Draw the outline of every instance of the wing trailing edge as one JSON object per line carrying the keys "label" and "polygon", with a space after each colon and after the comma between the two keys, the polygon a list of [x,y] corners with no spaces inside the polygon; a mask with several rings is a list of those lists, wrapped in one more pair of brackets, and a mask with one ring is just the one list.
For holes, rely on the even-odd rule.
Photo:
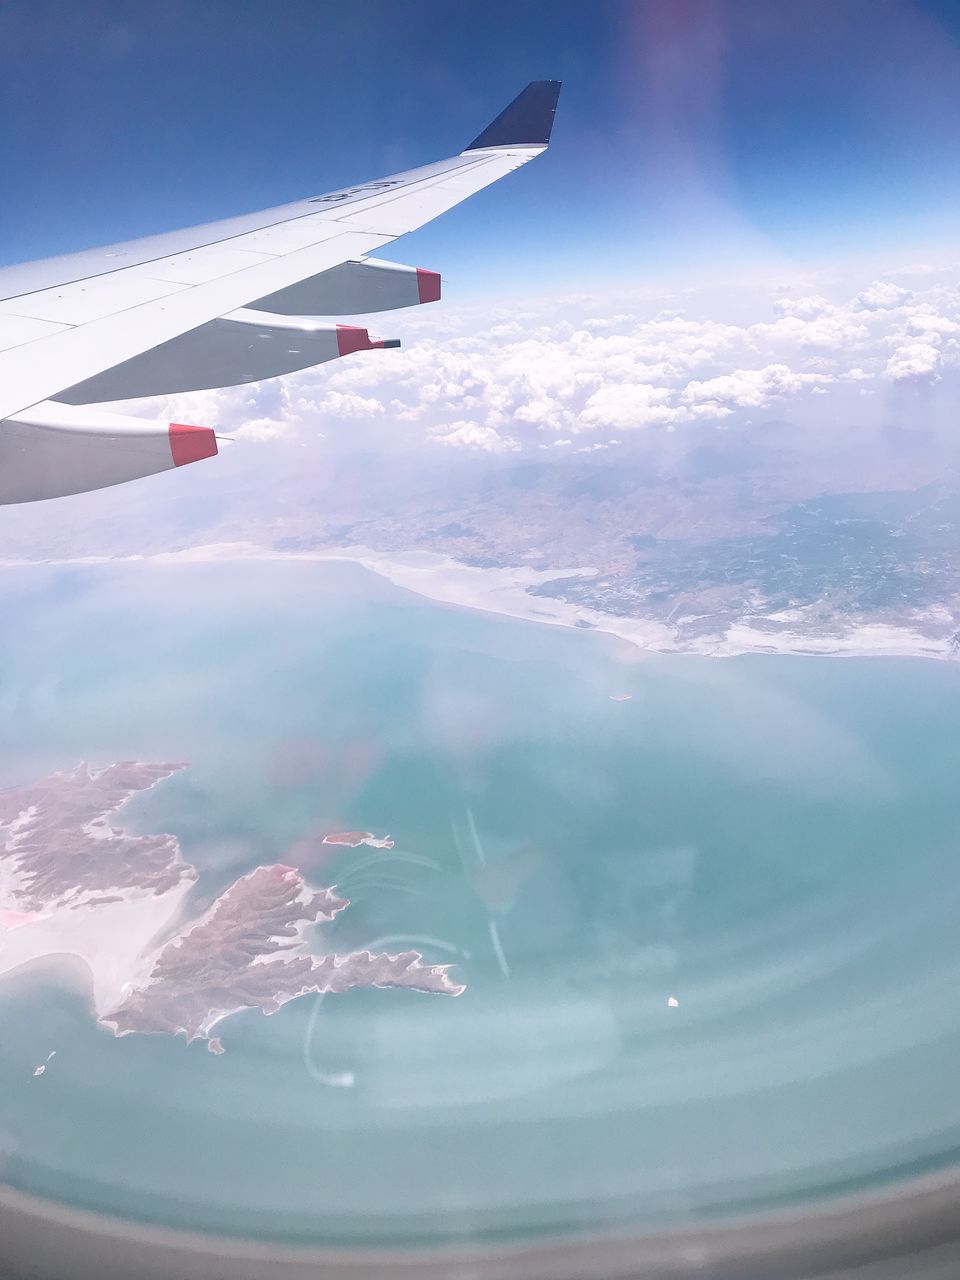
{"label": "wing trailing edge", "polygon": [[280,315],[242,308],[146,351],[70,388],[55,397],[58,402],[72,405],[91,404],[248,384],[310,368],[355,352],[400,345],[398,341],[371,338],[367,329],[327,322],[311,317]]}
{"label": "wing trailing edge", "polygon": [[441,276],[436,272],[372,258],[346,262],[248,304],[250,309],[284,315],[319,316],[363,315],[413,306],[439,300],[441,292]]}
{"label": "wing trailing edge", "polygon": [[58,497],[114,485],[199,461],[218,454],[217,438],[213,429],[177,423],[157,422],[48,402],[3,421],[0,433],[0,505]]}

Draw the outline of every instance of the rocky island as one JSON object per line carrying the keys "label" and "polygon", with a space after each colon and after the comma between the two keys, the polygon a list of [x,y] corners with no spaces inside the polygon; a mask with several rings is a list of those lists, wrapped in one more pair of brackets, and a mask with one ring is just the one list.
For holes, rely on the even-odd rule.
{"label": "rocky island", "polygon": [[84,963],[90,975],[97,1019],[119,1036],[136,1032],[165,1033],[206,1040],[212,1053],[224,1051],[212,1029],[232,1013],[255,1007],[269,1015],[294,998],[312,992],[338,992],[357,986],[402,987],[433,994],[459,995],[464,988],[451,979],[447,965],[426,964],[419,952],[312,954],[304,934],[315,923],[330,921],[350,904],[330,887],[310,888],[296,868],[283,864],[259,866],[235,881],[200,914],[191,914],[189,898],[197,882],[197,870],[186,861],[173,834],[134,835],[112,824],[117,810],[132,796],[160,783],[185,765],[122,761],[97,770],[85,765],[0,794],[0,977],[46,957],[74,957]]}

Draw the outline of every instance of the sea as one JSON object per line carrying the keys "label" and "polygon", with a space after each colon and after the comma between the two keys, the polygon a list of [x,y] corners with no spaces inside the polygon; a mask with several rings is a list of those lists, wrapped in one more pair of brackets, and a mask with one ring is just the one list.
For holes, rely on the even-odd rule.
{"label": "sea", "polygon": [[[459,998],[383,989],[297,998],[270,1018],[251,1010],[221,1022],[222,1057],[173,1036],[116,1036],[96,1023],[82,967],[56,959],[0,981],[0,1181],[51,1200],[135,1220],[283,1242],[387,1247],[689,1224],[826,1199],[953,1167],[960,1159],[960,732],[960,664],[913,659],[655,655],[590,629],[543,625],[430,602],[348,562],[163,562],[4,568],[5,624],[0,635],[0,785],[13,786],[77,764],[126,759],[188,761],[189,767],[121,811],[130,830],[173,832],[198,872],[197,911],[252,866],[277,860],[297,864],[312,884],[335,884],[352,905],[310,940],[316,950],[418,950],[467,986]],[[394,849],[329,847],[321,836],[346,829],[393,836]]]}

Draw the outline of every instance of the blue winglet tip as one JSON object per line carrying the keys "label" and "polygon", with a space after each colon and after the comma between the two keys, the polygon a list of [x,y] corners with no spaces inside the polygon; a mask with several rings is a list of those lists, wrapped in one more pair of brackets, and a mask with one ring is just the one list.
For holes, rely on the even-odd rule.
{"label": "blue winglet tip", "polygon": [[549,142],[561,85],[558,80],[532,81],[465,150],[469,151],[487,148],[517,146],[546,146]]}

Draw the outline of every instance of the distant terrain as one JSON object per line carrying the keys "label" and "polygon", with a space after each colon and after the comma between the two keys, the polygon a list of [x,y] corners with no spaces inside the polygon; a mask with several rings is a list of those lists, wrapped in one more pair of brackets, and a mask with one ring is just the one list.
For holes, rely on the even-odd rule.
{"label": "distant terrain", "polygon": [[[473,568],[512,571],[533,600],[554,600],[582,612],[579,625],[602,626],[604,618],[649,627],[631,637],[644,647],[722,654],[748,651],[917,653],[946,658],[960,650],[960,457],[954,425],[939,407],[955,390],[952,371],[931,387],[906,384],[831,408],[828,395],[810,397],[796,417],[747,416],[621,431],[617,440],[559,451],[533,434],[517,452],[456,449],[399,438],[403,425],[383,411],[373,436],[344,421],[303,426],[297,436],[254,445],[244,440],[175,490],[162,478],[61,502],[52,521],[45,503],[8,509],[0,534],[0,561],[8,563],[161,555],[239,544],[265,555],[312,555],[359,547],[389,558],[424,551]],[[853,419],[838,425],[841,410]]]}

